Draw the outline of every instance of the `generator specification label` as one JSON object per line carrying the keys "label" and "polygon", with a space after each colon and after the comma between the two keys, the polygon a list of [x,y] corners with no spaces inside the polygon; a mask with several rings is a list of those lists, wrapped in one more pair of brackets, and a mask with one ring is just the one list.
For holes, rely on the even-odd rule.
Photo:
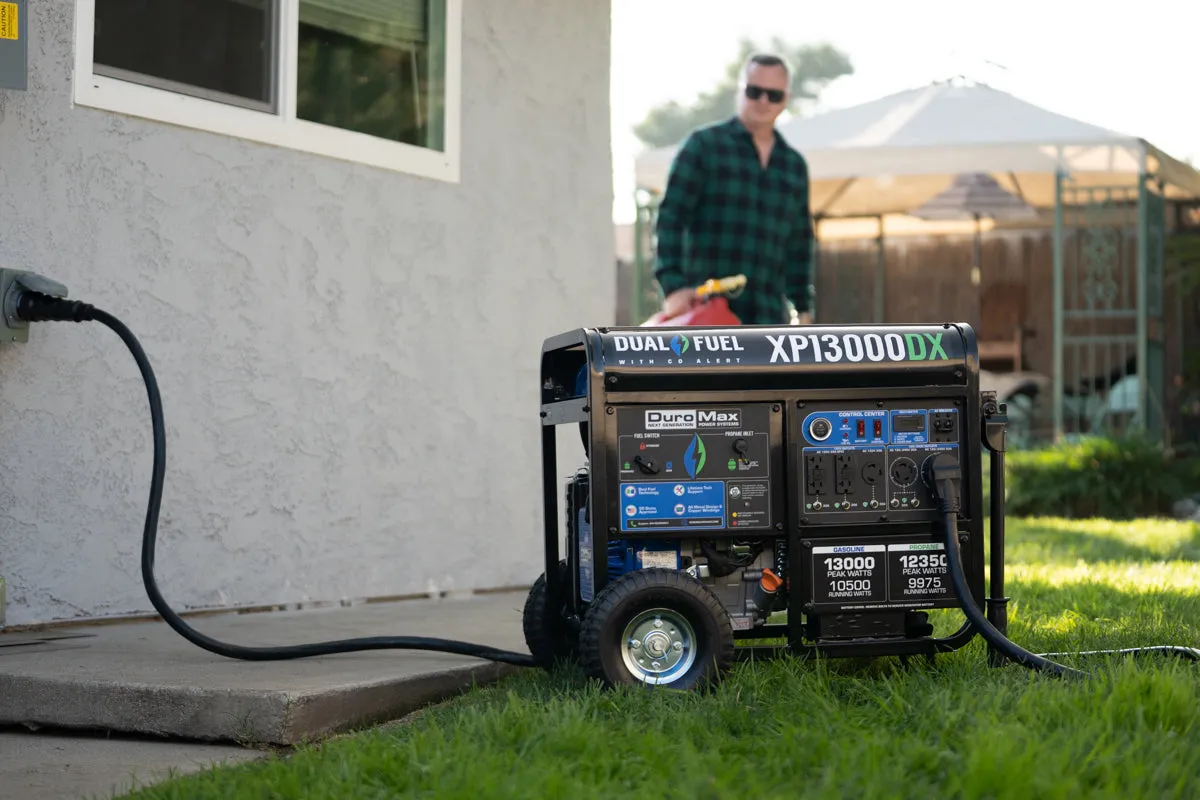
{"label": "generator specification label", "polygon": [[19,37],[19,12],[17,4],[9,2],[0,2],[0,39],[17,41]]}
{"label": "generator specification label", "polygon": [[886,550],[884,545],[839,545],[813,548],[813,586],[814,602],[818,604],[857,602],[887,602],[886,565]]}
{"label": "generator specification label", "polygon": [[954,597],[953,586],[944,545],[937,543],[915,543],[911,544],[893,544],[888,546],[889,597],[893,601],[911,601],[942,600]]}
{"label": "generator specification label", "polygon": [[885,608],[892,606],[926,606],[956,599],[943,544],[930,543],[832,545],[814,547],[812,564],[813,602],[818,605],[836,605],[848,610],[865,610]]}
{"label": "generator specification label", "polygon": [[771,411],[767,404],[723,406],[648,406],[619,408],[617,422],[621,521],[623,530],[666,530],[767,528],[773,524],[771,503],[770,434]]}

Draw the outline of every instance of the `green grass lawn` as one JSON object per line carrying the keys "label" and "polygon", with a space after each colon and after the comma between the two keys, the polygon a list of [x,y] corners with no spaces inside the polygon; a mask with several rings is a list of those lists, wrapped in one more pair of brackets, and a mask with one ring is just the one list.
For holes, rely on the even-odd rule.
{"label": "green grass lawn", "polygon": [[[982,640],[961,651],[904,668],[894,658],[860,663],[787,660],[737,666],[730,679],[710,695],[595,689],[570,671],[551,676],[531,671],[429,710],[410,721],[328,741],[282,757],[177,779],[129,796],[141,798],[355,798],[589,798],[646,797],[715,798],[944,798],[1200,798],[1200,668],[1174,659],[1068,662],[1093,671],[1085,682],[1057,679],[1012,666],[988,669]],[[1162,521],[1119,523],[1040,519],[1009,522],[1010,638],[1036,652],[1172,644],[1200,646],[1200,525]],[[956,628],[962,615],[952,611],[938,629]]]}

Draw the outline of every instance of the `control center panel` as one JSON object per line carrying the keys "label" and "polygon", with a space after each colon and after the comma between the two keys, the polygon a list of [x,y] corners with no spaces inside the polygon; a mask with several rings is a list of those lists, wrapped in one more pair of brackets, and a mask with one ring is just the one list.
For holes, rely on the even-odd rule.
{"label": "control center panel", "polygon": [[926,463],[941,451],[958,452],[963,429],[960,410],[944,400],[862,404],[808,403],[797,410],[793,440],[798,442],[800,514],[812,524],[832,524],[840,521],[860,523],[887,514],[889,519],[923,519],[936,517],[937,505],[926,475]]}
{"label": "control center panel", "polygon": [[727,405],[630,406],[617,408],[617,462],[620,528],[623,532],[704,531],[768,532],[780,521],[781,455],[777,444],[783,430],[779,405],[747,403]]}

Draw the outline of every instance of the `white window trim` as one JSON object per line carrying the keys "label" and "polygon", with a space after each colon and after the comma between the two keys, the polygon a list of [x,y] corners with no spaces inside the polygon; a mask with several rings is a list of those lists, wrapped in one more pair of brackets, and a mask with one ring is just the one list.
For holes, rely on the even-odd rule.
{"label": "white window trim", "polygon": [[452,183],[459,183],[461,154],[462,0],[446,0],[444,147],[442,152],[296,119],[294,98],[296,92],[299,0],[282,0],[280,12],[281,24],[280,58],[284,68],[281,74],[279,112],[275,115],[98,75],[93,73],[95,0],[77,0],[75,40],[74,104],[310,153]]}

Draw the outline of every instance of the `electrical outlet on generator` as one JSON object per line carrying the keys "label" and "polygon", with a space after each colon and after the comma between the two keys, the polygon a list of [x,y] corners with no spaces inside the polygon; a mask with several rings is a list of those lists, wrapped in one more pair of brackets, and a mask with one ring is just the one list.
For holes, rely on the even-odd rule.
{"label": "electrical outlet on generator", "polygon": [[929,424],[929,439],[934,442],[954,442],[957,435],[957,413],[953,411],[938,411],[930,413]]}
{"label": "electrical outlet on generator", "polygon": [[827,493],[827,485],[832,472],[830,459],[829,455],[821,453],[810,453],[805,456],[806,494],[814,498],[819,498]]}
{"label": "electrical outlet on generator", "polygon": [[857,466],[855,454],[848,452],[843,452],[835,455],[835,473],[836,477],[835,494],[844,495],[853,492],[856,478]]}
{"label": "electrical outlet on generator", "polygon": [[876,486],[883,478],[883,470],[884,458],[870,455],[865,455],[863,461],[864,461],[861,473],[863,482],[869,486]]}
{"label": "electrical outlet on generator", "polygon": [[[918,512],[918,516],[929,517],[936,512],[931,486],[922,477],[922,468],[940,451],[958,452],[958,409],[938,406],[930,407],[909,401],[881,401],[864,404],[838,403],[807,403],[799,420],[798,439],[802,440],[801,473],[803,511],[817,515],[842,517],[847,521],[859,521],[864,513],[878,518],[878,512]],[[821,479],[829,473],[828,465],[832,465],[832,491],[816,491],[825,485]]]}

